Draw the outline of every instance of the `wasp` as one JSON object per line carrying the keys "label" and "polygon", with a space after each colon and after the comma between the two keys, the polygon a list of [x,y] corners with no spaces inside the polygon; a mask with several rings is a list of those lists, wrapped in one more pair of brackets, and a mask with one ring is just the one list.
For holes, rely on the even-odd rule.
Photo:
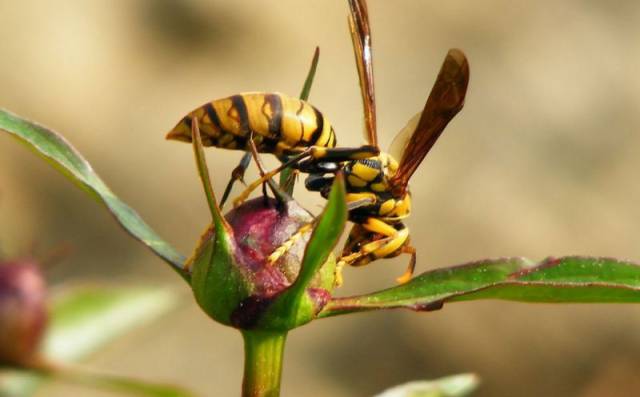
{"label": "wasp", "polygon": [[[412,255],[406,272],[397,280],[402,283],[411,278],[416,262],[416,249],[410,245],[409,230],[403,222],[411,213],[411,194],[409,188],[409,180],[450,121],[463,107],[469,79],[469,69],[467,60],[463,52],[452,48],[447,54],[422,112],[413,117],[394,139],[389,153],[382,152],[369,158],[349,160],[342,165],[346,179],[347,203],[360,203],[349,211],[349,217],[354,224],[343,250],[339,265],[363,266],[379,258],[390,258],[405,253]],[[367,6],[365,0],[349,0],[350,9],[349,24],[358,73],[364,110],[365,138],[369,145],[378,148],[376,124],[376,108],[372,62],[371,37]],[[306,187],[310,190],[319,191],[327,198],[334,176],[311,175],[306,181]]]}
{"label": "wasp", "polygon": [[[469,69],[466,57],[460,50],[452,49],[447,54],[423,110],[410,120],[395,138],[389,153],[381,152],[378,145],[370,28],[365,0],[349,0],[350,9],[349,26],[359,79],[364,112],[366,145],[354,148],[338,148],[335,133],[328,120],[315,108],[304,101],[276,93],[246,93],[212,101],[192,111],[176,125],[166,138],[191,142],[193,118],[197,119],[204,145],[252,152],[259,166],[257,153],[272,153],[281,160],[282,165],[267,173],[261,171],[262,177],[251,184],[233,203],[238,204],[248,197],[249,193],[286,167],[293,167],[310,175],[304,183],[308,190],[320,192],[325,199],[338,171],[342,171],[345,175],[350,220],[354,223],[339,261],[339,265],[363,266],[377,259],[394,257],[404,253],[411,254],[411,259],[406,271],[397,281],[406,282],[411,278],[416,262],[416,249],[410,245],[409,230],[403,222],[411,213],[411,195],[409,189],[409,180],[448,124],[463,106],[469,79]],[[290,244],[286,243],[268,258],[274,263]],[[304,227],[290,239],[297,238],[312,228]]]}
{"label": "wasp", "polygon": [[[236,203],[243,201],[253,189],[288,165],[309,172],[334,172],[340,162],[351,159],[365,158],[379,153],[378,149],[370,145],[354,148],[337,148],[336,134],[330,122],[318,109],[305,101],[279,93],[250,92],[211,101],[195,109],[182,118],[167,135],[167,138],[191,143],[193,120],[197,119],[203,145],[248,152],[273,154],[284,164],[252,184],[236,199]],[[232,179],[223,196],[222,202],[225,201],[234,179]],[[248,165],[245,159],[240,163],[241,174]]]}

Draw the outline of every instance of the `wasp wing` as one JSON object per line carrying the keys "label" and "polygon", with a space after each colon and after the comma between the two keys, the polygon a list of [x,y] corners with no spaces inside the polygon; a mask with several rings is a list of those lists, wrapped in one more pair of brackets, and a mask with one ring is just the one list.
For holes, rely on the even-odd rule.
{"label": "wasp wing", "polygon": [[371,145],[378,147],[377,136],[375,97],[372,62],[371,41],[371,37],[368,16],[368,12],[365,0],[349,0],[350,9],[351,13],[349,17],[349,25],[358,73],[364,110],[365,132],[365,139]]}
{"label": "wasp wing", "polygon": [[413,116],[401,130],[397,133],[392,142],[388,151],[394,159],[402,159],[403,155],[406,151],[413,134],[417,127],[422,113],[418,112]]}
{"label": "wasp wing", "polygon": [[399,167],[397,172],[390,181],[395,191],[402,193],[406,192],[409,180],[432,147],[446,126],[451,120],[463,107],[469,79],[469,69],[467,60],[464,54],[459,49],[450,49],[446,57],[422,112],[419,116],[414,117],[395,139],[392,145],[392,150],[401,150]]}

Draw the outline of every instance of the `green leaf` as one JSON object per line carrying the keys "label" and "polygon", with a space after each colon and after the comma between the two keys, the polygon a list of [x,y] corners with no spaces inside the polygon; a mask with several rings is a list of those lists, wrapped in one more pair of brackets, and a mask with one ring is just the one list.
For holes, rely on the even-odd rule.
{"label": "green leaf", "polygon": [[477,388],[479,381],[478,377],[474,374],[460,374],[429,381],[415,381],[411,382],[391,388],[376,396],[377,397],[463,397],[468,395]]}
{"label": "green leaf", "polygon": [[19,370],[15,370],[2,370],[0,373],[0,397],[25,397],[32,396],[37,390],[43,382],[43,377],[35,373]]}
{"label": "green leaf", "polygon": [[[42,348],[42,353],[46,359],[55,362],[76,362],[86,357],[114,339],[129,331],[146,324],[171,310],[177,303],[177,296],[167,289],[153,288],[112,288],[76,287],[54,297],[50,313],[50,322]],[[35,392],[44,379],[44,375],[33,372],[13,371],[0,378],[0,396],[28,396]]]}
{"label": "green leaf", "polygon": [[1,383],[0,396],[5,397],[24,397],[32,395],[42,383],[50,380],[75,384],[91,388],[111,391],[126,395],[145,397],[195,397],[192,393],[183,388],[172,385],[156,383],[137,379],[97,373],[79,369],[70,369],[61,367],[50,371],[14,371],[10,373],[10,382]]}
{"label": "green leaf", "polygon": [[158,288],[107,288],[79,287],[66,292],[55,300],[50,316],[50,323],[43,346],[43,354],[48,358],[55,361],[74,362],[83,358],[116,338],[133,329],[148,323],[166,313],[176,305],[176,295],[168,289]]}
{"label": "green leaf", "polygon": [[329,258],[343,231],[348,217],[344,179],[342,175],[338,174],[335,179],[327,204],[315,227],[305,250],[304,256],[298,276],[292,285],[283,292],[274,302],[267,312],[262,323],[266,328],[268,323],[271,328],[292,329],[312,320],[316,313],[314,303],[308,295],[307,291],[314,276]]}
{"label": "green leaf", "polygon": [[609,258],[574,257],[550,258],[537,264],[522,258],[509,258],[481,261],[454,267],[438,269],[421,274],[405,284],[381,291],[361,296],[333,299],[319,316],[325,317],[353,312],[382,309],[406,308],[418,311],[438,310],[446,302],[486,299],[497,299],[527,302],[556,303],[633,303],[640,302],[640,265]]}
{"label": "green leaf", "polygon": [[[319,59],[319,47],[316,47],[309,70],[302,89],[299,98],[305,101],[309,99],[310,92],[316,72]],[[290,196],[293,194],[295,179],[290,179],[293,171],[291,168],[285,168],[280,174],[279,186]]]}
{"label": "green leaf", "polygon": [[44,375],[54,380],[77,384],[90,388],[107,390],[130,396],[151,397],[194,397],[194,394],[182,388],[172,385],[162,384],[124,377],[102,374],[91,372],[74,370],[71,372],[62,369],[62,371]]}
{"label": "green leaf", "polygon": [[314,55],[310,67],[302,89],[299,98],[305,101],[309,98],[311,89],[316,72],[319,59],[319,53],[320,51],[318,45],[314,51]]}
{"label": "green leaf", "polygon": [[0,130],[4,130],[41,156],[92,197],[106,206],[125,230],[133,237],[148,247],[157,255],[172,266],[183,278],[188,279],[188,274],[183,271],[184,258],[168,243],[161,238],[142,219],[135,211],[115,195],[95,172],[85,158],[69,143],[58,133],[4,110],[0,108]]}

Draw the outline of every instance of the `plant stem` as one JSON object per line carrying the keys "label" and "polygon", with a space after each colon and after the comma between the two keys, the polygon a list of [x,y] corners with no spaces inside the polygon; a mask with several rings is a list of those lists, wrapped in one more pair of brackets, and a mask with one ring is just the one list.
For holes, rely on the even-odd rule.
{"label": "plant stem", "polygon": [[242,392],[242,397],[278,397],[280,394],[280,386],[284,349],[287,333],[283,332],[261,331],[243,331],[245,354],[244,374]]}

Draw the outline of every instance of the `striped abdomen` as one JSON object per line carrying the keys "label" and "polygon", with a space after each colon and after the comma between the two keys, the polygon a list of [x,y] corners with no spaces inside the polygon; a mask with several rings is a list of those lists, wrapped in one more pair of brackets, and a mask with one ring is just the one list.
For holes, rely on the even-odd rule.
{"label": "striped abdomen", "polygon": [[307,102],[278,93],[246,93],[212,101],[192,111],[179,122],[168,134],[166,138],[191,142],[191,122],[195,116],[198,120],[204,146],[213,146],[226,149],[251,150],[248,141],[251,131],[253,131],[253,139],[259,152],[279,155],[288,155],[298,153],[310,146],[335,147],[336,143],[334,131],[327,119],[315,108]]}

